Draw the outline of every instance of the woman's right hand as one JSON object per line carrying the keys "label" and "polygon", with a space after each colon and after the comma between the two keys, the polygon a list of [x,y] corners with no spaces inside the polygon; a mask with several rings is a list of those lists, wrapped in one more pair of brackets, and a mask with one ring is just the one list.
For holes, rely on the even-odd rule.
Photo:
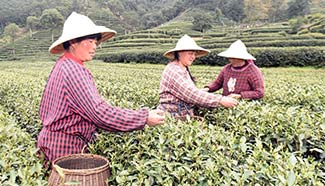
{"label": "woman's right hand", "polygon": [[155,126],[161,124],[163,124],[164,123],[165,115],[164,111],[157,109],[153,110],[150,110],[149,113],[147,121],[147,124],[150,126]]}
{"label": "woman's right hand", "polygon": [[220,104],[225,107],[227,108],[231,108],[236,106],[238,104],[238,100],[234,98],[225,96],[224,95],[221,99],[219,104]]}

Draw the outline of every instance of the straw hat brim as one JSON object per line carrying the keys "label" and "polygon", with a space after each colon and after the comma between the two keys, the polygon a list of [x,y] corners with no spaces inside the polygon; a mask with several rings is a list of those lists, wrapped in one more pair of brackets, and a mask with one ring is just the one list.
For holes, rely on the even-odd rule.
{"label": "straw hat brim", "polygon": [[63,44],[64,42],[81,37],[89,35],[101,33],[102,37],[100,41],[98,42],[104,42],[110,38],[112,38],[116,33],[116,31],[115,31],[103,26],[96,26],[91,30],[89,30],[85,31],[81,30],[77,33],[74,32],[74,33],[70,35],[68,34],[64,34],[50,46],[49,51],[52,54],[59,54],[63,52],[64,51]]}
{"label": "straw hat brim", "polygon": [[246,52],[236,52],[236,53],[232,51],[228,50],[225,51],[220,53],[219,52],[218,56],[229,58],[234,58],[248,60],[255,60],[257,59],[250,54]]}
{"label": "straw hat brim", "polygon": [[199,47],[187,48],[175,48],[168,51],[164,53],[164,55],[166,58],[173,59],[174,57],[174,52],[179,51],[196,51],[196,57],[202,57],[210,53],[210,50],[208,50],[198,46]]}

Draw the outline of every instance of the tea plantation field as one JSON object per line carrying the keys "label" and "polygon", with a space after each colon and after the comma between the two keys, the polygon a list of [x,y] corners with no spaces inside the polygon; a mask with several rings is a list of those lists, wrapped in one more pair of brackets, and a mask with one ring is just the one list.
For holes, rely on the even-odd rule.
{"label": "tea plantation field", "polygon": [[[109,185],[268,185],[325,185],[325,69],[308,67],[280,67],[278,68],[261,68],[265,78],[265,97],[259,101],[247,101],[241,100],[239,105],[235,108],[201,109],[200,113],[206,118],[204,122],[190,120],[182,122],[167,118],[165,124],[155,128],[147,127],[143,130],[129,133],[108,133],[101,130],[96,143],[91,144],[91,152],[109,158],[111,175]],[[36,156],[36,139],[41,126],[38,116],[38,109],[43,89],[54,62],[46,61],[1,61],[0,67],[0,185],[47,185],[48,172],[42,168],[43,160]],[[155,108],[159,100],[158,94],[160,77],[165,65],[161,64],[105,63],[98,61],[93,61],[86,64],[94,76],[99,91],[105,100],[114,106],[137,109],[143,107]],[[197,79],[197,86],[201,88],[215,78],[222,67],[214,66],[193,65],[191,69],[193,74]]]}

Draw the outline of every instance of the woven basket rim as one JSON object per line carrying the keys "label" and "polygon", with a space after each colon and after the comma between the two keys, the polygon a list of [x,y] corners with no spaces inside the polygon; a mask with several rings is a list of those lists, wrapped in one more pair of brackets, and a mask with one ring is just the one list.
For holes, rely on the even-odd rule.
{"label": "woven basket rim", "polygon": [[66,155],[58,158],[53,161],[52,164],[53,169],[57,172],[56,168],[53,166],[60,161],[67,159],[70,159],[80,157],[85,157],[97,159],[101,159],[105,161],[105,164],[101,166],[95,168],[87,169],[69,169],[63,168],[59,166],[66,175],[66,173],[70,174],[85,175],[95,174],[109,168],[109,160],[104,157],[99,155],[93,154],[69,154],[71,155]]}

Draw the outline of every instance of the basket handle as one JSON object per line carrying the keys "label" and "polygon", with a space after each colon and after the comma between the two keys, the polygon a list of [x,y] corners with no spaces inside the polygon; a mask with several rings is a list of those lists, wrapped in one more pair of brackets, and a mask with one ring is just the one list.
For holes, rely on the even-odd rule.
{"label": "basket handle", "polygon": [[84,145],[82,149],[81,154],[86,154],[84,152],[86,148],[87,146],[88,148],[88,144]]}
{"label": "basket handle", "polygon": [[79,139],[83,141],[85,145],[84,145],[82,149],[81,154],[84,154],[84,152],[87,146],[88,148],[90,143],[92,141],[93,141],[96,136],[96,133],[92,133],[91,139],[89,140],[88,140],[80,134],[78,132],[77,136]]}

